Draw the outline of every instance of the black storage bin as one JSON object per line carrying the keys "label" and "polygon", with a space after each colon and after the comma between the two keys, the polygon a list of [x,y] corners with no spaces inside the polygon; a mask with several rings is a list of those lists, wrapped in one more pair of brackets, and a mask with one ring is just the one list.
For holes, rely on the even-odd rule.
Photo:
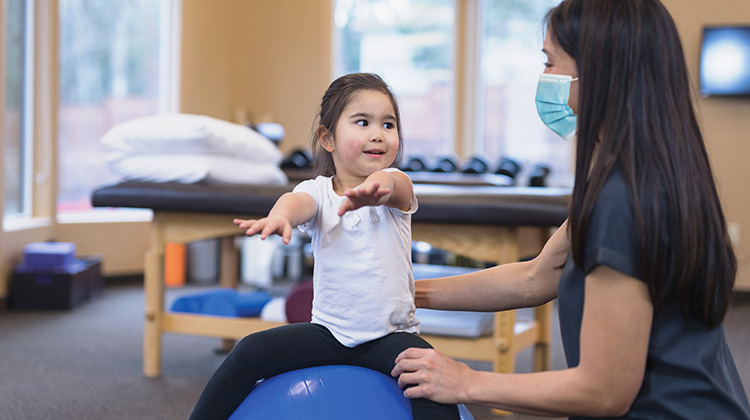
{"label": "black storage bin", "polygon": [[62,310],[71,309],[86,299],[99,293],[102,287],[101,266],[101,259],[97,257],[86,257],[77,261],[81,262],[73,270],[61,271],[31,269],[21,266],[17,268],[13,275],[10,287],[9,303],[11,309],[38,310]]}

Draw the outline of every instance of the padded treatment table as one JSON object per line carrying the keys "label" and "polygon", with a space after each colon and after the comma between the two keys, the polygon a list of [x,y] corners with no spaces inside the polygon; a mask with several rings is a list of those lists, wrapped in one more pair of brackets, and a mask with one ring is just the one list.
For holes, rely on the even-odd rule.
{"label": "padded treatment table", "polygon": [[[143,373],[147,378],[161,375],[162,333],[174,333],[218,337],[226,340],[239,339],[251,333],[280,325],[257,318],[240,318],[165,312],[163,271],[165,244],[169,242],[183,243],[212,238],[222,238],[220,287],[237,287],[238,253],[233,244],[233,237],[243,233],[232,223],[232,218],[256,218],[265,216],[280,195],[292,189],[296,183],[283,186],[257,186],[125,182],[97,189],[91,198],[94,207],[124,207],[153,209],[150,233],[150,245],[145,262],[145,312]],[[422,184],[415,184],[415,191],[419,201],[419,209],[413,216],[413,239],[427,242],[436,247],[477,260],[495,262],[499,264],[518,261],[520,256],[536,255],[549,236],[550,229],[558,226],[566,219],[570,193],[567,189]],[[426,339],[437,349],[454,358],[492,362],[496,372],[513,372],[515,355],[530,346],[534,346],[534,371],[549,369],[552,301],[535,309],[534,320],[517,322],[515,311],[498,312],[495,316],[494,333],[490,336],[473,338],[425,335]]]}

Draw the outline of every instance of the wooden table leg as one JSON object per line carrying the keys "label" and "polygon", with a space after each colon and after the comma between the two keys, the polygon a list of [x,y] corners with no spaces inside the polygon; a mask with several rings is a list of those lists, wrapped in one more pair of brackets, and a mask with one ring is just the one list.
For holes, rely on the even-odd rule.
{"label": "wooden table leg", "polygon": [[161,325],[164,306],[163,259],[164,255],[163,248],[152,248],[146,255],[144,278],[145,300],[144,344],[143,363],[143,375],[149,378],[155,378],[161,375],[162,332]]}
{"label": "wooden table leg", "polygon": [[[239,281],[239,252],[234,241],[234,236],[228,236],[220,239],[221,243],[220,253],[221,251],[219,281],[220,287],[227,288],[237,288]],[[221,345],[217,352],[224,353],[229,353],[235,346],[237,340],[225,338],[221,340]]]}
{"label": "wooden table leg", "polygon": [[493,371],[499,373],[513,373],[515,365],[514,327],[516,320],[516,312],[511,310],[495,313],[495,324],[494,333],[496,353],[493,363]]}
{"label": "wooden table leg", "polygon": [[228,236],[220,238],[221,247],[220,249],[221,255],[220,264],[219,283],[221,287],[228,288],[236,288],[238,284],[239,268],[239,255],[237,247],[235,245],[233,236]]}
{"label": "wooden table leg", "polygon": [[545,371],[550,369],[550,360],[551,356],[550,352],[551,338],[552,312],[554,308],[554,304],[552,301],[535,308],[535,319],[539,333],[537,341],[534,351],[533,366],[534,371]]}
{"label": "wooden table leg", "polygon": [[[514,328],[516,320],[516,315],[515,311],[505,311],[496,313],[495,320],[495,343],[497,351],[497,355],[494,364],[494,372],[510,373],[514,373],[516,351],[515,336]],[[496,262],[499,265],[517,262],[519,259],[519,250],[518,243],[519,237],[517,228],[507,228],[502,230],[502,246],[493,249],[497,253]]]}

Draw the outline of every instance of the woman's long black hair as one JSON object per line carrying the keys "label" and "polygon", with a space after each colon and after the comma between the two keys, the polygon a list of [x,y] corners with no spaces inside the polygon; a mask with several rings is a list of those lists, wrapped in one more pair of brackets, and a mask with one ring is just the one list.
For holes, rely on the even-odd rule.
{"label": "woman's long black hair", "polygon": [[680,40],[674,23],[665,7],[657,0],[565,0],[546,16],[551,39],[576,61],[579,75],[578,126],[575,182],[569,218],[571,244],[574,260],[582,266],[586,238],[597,197],[613,167],[618,164],[622,170],[630,192],[639,239],[640,277],[648,285],[656,313],[669,301],[675,300],[684,314],[709,327],[721,324],[730,303],[737,267],[736,258],[728,236],[725,219],[692,101],[693,93],[688,76]]}

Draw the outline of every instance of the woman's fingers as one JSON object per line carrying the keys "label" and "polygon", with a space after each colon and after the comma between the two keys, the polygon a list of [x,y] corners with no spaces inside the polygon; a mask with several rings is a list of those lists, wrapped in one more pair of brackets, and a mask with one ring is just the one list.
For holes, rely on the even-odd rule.
{"label": "woman's fingers", "polygon": [[465,364],[457,362],[452,359],[433,349],[423,349],[411,348],[402,352],[396,359],[396,364],[391,374],[398,379],[398,384],[404,391],[404,395],[409,398],[427,398],[442,403],[455,403],[461,400],[461,394],[464,389],[467,377],[471,376],[471,370]]}

